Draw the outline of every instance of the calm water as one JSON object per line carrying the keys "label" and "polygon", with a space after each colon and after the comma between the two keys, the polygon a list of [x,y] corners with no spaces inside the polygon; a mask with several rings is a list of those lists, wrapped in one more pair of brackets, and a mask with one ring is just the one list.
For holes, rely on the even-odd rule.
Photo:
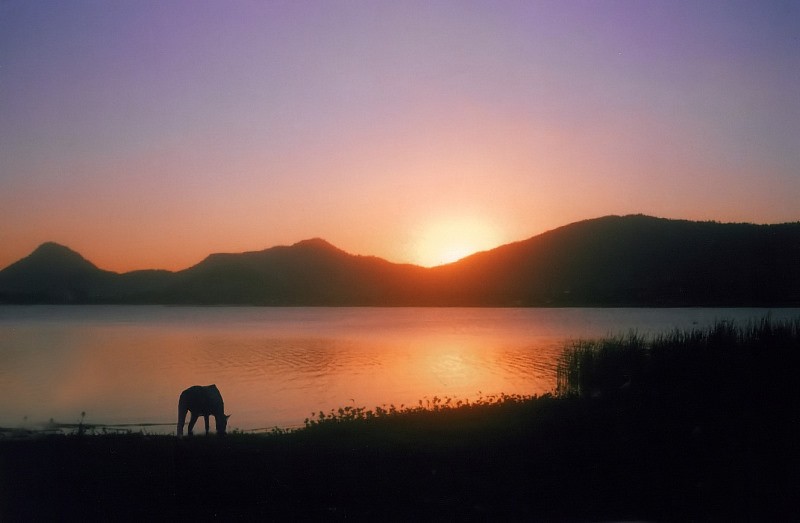
{"label": "calm water", "polygon": [[[87,423],[175,423],[178,393],[189,385],[216,383],[224,397],[231,427],[246,430],[277,426],[298,426],[312,412],[345,406],[415,405],[419,399],[446,396],[464,399],[501,392],[529,394],[549,392],[555,387],[555,362],[563,347],[572,340],[637,330],[641,334],[708,325],[719,318],[744,321],[769,314],[776,319],[800,315],[800,309],[544,309],[372,308],[102,307],[0,307],[0,427],[32,425],[52,418],[61,423],[77,422],[85,411]],[[175,432],[172,425],[147,429],[156,432]]]}

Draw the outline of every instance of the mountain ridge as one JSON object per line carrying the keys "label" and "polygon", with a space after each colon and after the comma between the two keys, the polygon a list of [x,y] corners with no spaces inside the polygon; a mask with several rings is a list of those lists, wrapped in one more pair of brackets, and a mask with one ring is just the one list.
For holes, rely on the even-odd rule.
{"label": "mountain ridge", "polygon": [[318,237],[288,245],[240,253],[213,253],[194,266],[176,272],[152,270],[117,273],[100,269],[70,248],[48,241],[29,255],[0,271],[0,303],[107,303],[301,306],[308,305],[343,306],[795,306],[800,305],[800,223],[765,225],[701,222],[632,215],[603,217],[571,223],[530,238],[471,255],[452,263],[431,268],[391,262],[378,257],[350,254]]}

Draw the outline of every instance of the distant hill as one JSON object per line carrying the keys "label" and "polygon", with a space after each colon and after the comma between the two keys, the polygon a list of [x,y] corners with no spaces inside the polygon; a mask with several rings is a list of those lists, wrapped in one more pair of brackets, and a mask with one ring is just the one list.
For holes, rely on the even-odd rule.
{"label": "distant hill", "polygon": [[319,238],[300,242],[288,247],[280,246],[261,251],[238,254],[213,254],[196,266],[176,274],[172,282],[162,289],[154,301],[165,303],[242,304],[275,305],[405,305],[410,303],[402,298],[406,283],[425,277],[426,269],[411,265],[394,264],[380,258],[350,255]]}
{"label": "distant hill", "polygon": [[320,305],[344,306],[800,306],[800,223],[773,225],[729,224],[663,219],[639,215],[622,217],[610,216],[571,224],[522,241],[473,255],[452,264],[431,268],[392,263],[380,258],[348,254],[319,238],[260,251],[235,254],[214,254],[194,266],[182,271],[138,271],[122,274],[101,270],[69,248],[46,242],[27,257],[0,271],[0,303],[240,304],[286,306]]}
{"label": "distant hill", "polygon": [[101,270],[77,253],[56,243],[49,242],[43,244],[28,256],[0,271],[0,301],[8,303],[80,303],[93,301],[96,290],[115,277],[114,273]]}
{"label": "distant hill", "polygon": [[662,219],[637,215],[621,217],[613,216],[574,223],[523,241],[473,255],[453,265],[433,269],[445,282],[443,288],[455,293],[452,300],[498,305],[549,306],[729,306],[766,305],[779,306],[800,305],[800,223],[773,225],[729,224]]}

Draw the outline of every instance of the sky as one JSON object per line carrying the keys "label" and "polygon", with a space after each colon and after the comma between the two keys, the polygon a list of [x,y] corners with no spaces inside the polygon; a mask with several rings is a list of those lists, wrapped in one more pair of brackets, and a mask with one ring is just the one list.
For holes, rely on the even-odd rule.
{"label": "sky", "polygon": [[100,267],[120,272],[149,268],[179,270],[198,263],[210,253],[253,251],[319,236],[348,252],[425,265],[438,264],[578,221],[606,215],[640,213],[670,218],[765,223],[800,221],[800,2],[794,1],[380,1],[327,1],[0,0],[0,268],[25,256],[46,240],[70,246]]}

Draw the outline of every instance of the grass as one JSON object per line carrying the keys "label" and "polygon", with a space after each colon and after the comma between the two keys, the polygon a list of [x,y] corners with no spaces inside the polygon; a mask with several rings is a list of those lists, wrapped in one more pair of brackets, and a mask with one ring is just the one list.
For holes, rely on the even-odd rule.
{"label": "grass", "polygon": [[611,395],[629,387],[634,391],[652,394],[658,393],[699,395],[738,392],[748,395],[761,389],[776,390],[786,385],[784,379],[796,380],[797,364],[800,358],[797,348],[800,341],[800,318],[789,321],[774,322],[767,318],[742,326],[722,320],[706,330],[675,331],[649,339],[632,332],[627,335],[597,340],[579,342],[565,351],[559,363],[558,372],[558,392],[562,395]]}
{"label": "grass", "polygon": [[433,397],[413,406],[347,407],[311,416],[301,430],[182,439],[142,434],[56,436],[0,441],[0,518],[4,521],[51,519],[167,519],[195,517],[229,519],[504,519],[575,520],[600,519],[783,519],[793,514],[800,491],[800,391],[800,321],[776,322],[766,320],[742,326],[721,322],[706,330],[677,331],[650,339],[636,334],[578,343],[566,349],[558,367],[557,393],[538,397],[497,395],[470,402]]}

